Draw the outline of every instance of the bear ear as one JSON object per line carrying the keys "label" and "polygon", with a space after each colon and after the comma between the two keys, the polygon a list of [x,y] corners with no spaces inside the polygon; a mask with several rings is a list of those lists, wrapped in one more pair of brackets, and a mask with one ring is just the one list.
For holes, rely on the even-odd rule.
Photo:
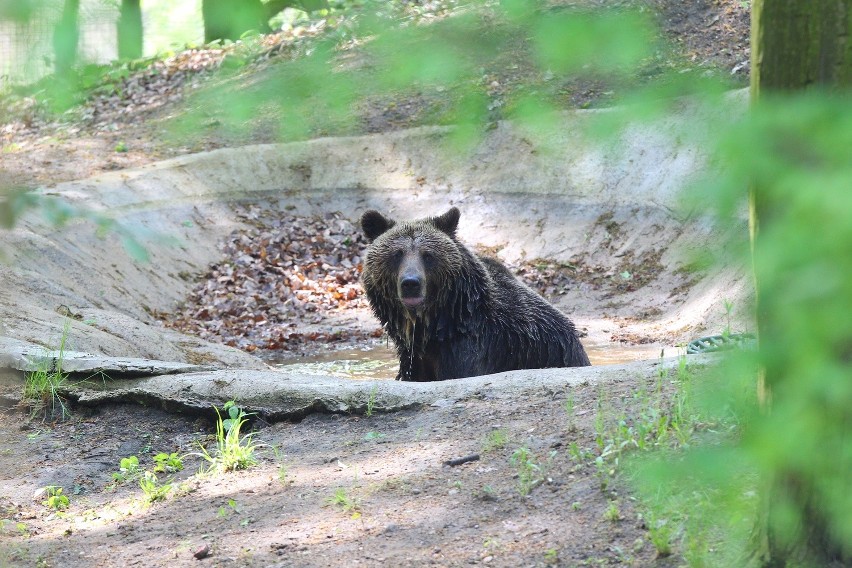
{"label": "bear ear", "polygon": [[434,226],[454,239],[460,216],[460,212],[458,208],[452,206],[447,212],[440,216],[433,218],[433,222]]}
{"label": "bear ear", "polygon": [[395,221],[385,217],[377,211],[373,210],[368,210],[361,216],[361,226],[363,231],[369,242],[373,242],[377,238],[395,225]]}

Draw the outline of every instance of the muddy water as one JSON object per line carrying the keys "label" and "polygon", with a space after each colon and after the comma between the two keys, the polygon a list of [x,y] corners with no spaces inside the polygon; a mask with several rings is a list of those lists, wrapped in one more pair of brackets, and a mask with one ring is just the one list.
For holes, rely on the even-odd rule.
{"label": "muddy water", "polygon": [[[310,356],[269,361],[280,370],[306,374],[327,375],[357,380],[394,379],[399,368],[395,350],[382,346],[368,348],[339,350]],[[654,344],[650,345],[619,345],[607,343],[588,343],[584,345],[591,361],[592,365],[609,365],[656,358],[660,357],[662,346]]]}
{"label": "muddy water", "polygon": [[399,368],[396,353],[392,349],[382,346],[372,348],[335,350],[330,352],[295,358],[287,358],[276,361],[267,361],[280,370],[308,374],[327,375],[358,380],[389,379],[394,379]]}

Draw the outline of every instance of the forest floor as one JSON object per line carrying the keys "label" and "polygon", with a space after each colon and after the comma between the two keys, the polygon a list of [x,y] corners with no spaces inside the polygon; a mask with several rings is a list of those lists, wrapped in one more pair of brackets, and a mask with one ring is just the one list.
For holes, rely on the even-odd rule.
{"label": "forest floor", "polygon": [[[0,422],[0,566],[338,566],[456,566],[474,564],[497,566],[676,566],[686,562],[675,518],[649,520],[641,499],[628,489],[625,479],[594,459],[608,445],[632,439],[626,427],[650,426],[649,416],[672,414],[672,401],[688,379],[681,373],[602,386],[592,384],[517,400],[471,398],[404,412],[366,416],[313,414],[296,423],[256,424],[259,465],[246,471],[221,475],[199,474],[198,442],[210,444],[213,421],[129,404],[77,410],[65,421],[28,420],[17,408],[6,408]],[[0,126],[0,187],[41,187],[222,146],[275,141],[256,128],[251,138],[204,137],[189,145],[177,145],[162,136],[164,123],[180,112],[184,95],[210,78],[186,69],[214,68],[223,56],[217,49],[175,56],[170,73],[141,75],[127,98],[93,96],[64,121],[46,117],[24,98],[3,109],[4,125]],[[722,71],[744,85],[748,71],[748,5],[738,0],[648,0],[666,36],[689,65]],[[161,452],[184,454],[184,470],[173,474],[171,494],[164,500],[148,504],[135,475],[117,481],[121,459],[136,455],[143,470],[153,468],[152,456]],[[429,101],[405,99],[367,103],[357,129],[363,133],[422,125]],[[576,86],[565,108],[604,105],[607,95],[593,84]],[[71,503],[63,512],[44,505],[43,486],[62,486]],[[554,273],[537,284],[545,294],[559,277]],[[446,461],[476,454],[479,458],[453,467]],[[192,328],[192,314],[178,314],[183,330]],[[0,377],[2,385],[17,384],[19,377]],[[669,556],[662,541],[674,544]]]}

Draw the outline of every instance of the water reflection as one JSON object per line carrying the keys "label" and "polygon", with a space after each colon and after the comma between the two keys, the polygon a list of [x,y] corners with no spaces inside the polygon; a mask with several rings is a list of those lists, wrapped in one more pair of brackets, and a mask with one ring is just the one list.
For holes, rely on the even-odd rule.
{"label": "water reflection", "polygon": [[[394,350],[384,346],[378,346],[362,349],[345,349],[304,357],[283,359],[271,362],[276,368],[285,371],[304,374],[332,376],[357,380],[391,379],[395,378],[398,368],[397,354]],[[586,343],[585,348],[593,365],[609,365],[641,360],[654,359],[660,357],[663,346],[659,344],[639,345],[624,345],[608,343]],[[676,349],[669,347],[665,349],[665,356],[676,356]]]}

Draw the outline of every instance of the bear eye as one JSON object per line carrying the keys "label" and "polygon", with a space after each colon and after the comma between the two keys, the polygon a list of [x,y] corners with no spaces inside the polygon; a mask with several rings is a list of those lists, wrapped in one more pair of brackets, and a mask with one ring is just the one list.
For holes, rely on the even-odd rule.
{"label": "bear eye", "polygon": [[403,255],[403,251],[401,250],[397,250],[393,252],[392,257],[392,261],[395,263],[399,263],[401,260]]}
{"label": "bear eye", "polygon": [[431,263],[434,259],[434,257],[432,253],[428,252],[424,252],[420,255],[424,263]]}

